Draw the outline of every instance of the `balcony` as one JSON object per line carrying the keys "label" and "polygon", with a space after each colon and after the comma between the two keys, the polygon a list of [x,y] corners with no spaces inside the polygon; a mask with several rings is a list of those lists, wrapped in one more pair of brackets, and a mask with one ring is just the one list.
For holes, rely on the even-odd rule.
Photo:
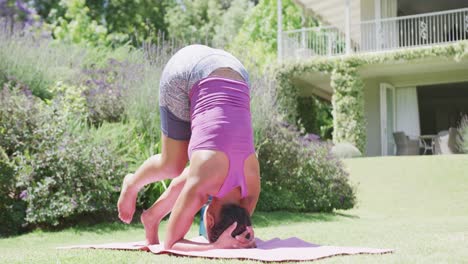
{"label": "balcony", "polygon": [[[429,13],[416,15],[395,17],[368,21],[362,21],[357,24],[350,25],[350,33],[346,34],[336,27],[325,27],[305,28],[297,30],[282,32],[282,43],[281,58],[286,60],[297,59],[320,56],[335,56],[344,55],[350,53],[361,53],[390,51],[408,48],[421,47],[455,42],[468,39],[468,8]],[[350,47],[348,50],[345,43],[349,43]]]}

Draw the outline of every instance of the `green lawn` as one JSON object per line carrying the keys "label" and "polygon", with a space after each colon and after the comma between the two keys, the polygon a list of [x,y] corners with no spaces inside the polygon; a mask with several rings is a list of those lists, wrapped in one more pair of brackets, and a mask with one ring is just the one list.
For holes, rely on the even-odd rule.
{"label": "green lawn", "polygon": [[[351,174],[351,181],[357,185],[358,205],[355,209],[331,214],[257,213],[254,219],[257,236],[265,239],[295,236],[314,243],[344,246],[357,246],[395,248],[395,254],[376,255],[342,256],[320,260],[319,263],[468,263],[468,154],[455,156],[442,156],[367,158],[346,160],[345,163]],[[243,261],[225,261],[159,256],[144,252],[106,251],[102,250],[75,250],[61,251],[53,249],[57,246],[86,243],[101,243],[117,241],[143,240],[143,228],[137,224],[129,226],[117,223],[90,227],[73,228],[58,232],[36,232],[16,237],[0,240],[0,262],[15,263],[163,263],[247,263]],[[190,235],[196,235],[195,225]]]}

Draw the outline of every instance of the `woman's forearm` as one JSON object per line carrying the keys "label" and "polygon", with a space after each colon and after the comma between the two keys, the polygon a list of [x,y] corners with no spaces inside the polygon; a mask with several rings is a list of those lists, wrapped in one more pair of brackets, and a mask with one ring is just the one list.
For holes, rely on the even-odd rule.
{"label": "woman's forearm", "polygon": [[171,184],[152,206],[146,211],[149,214],[160,221],[168,214],[170,213],[185,183],[187,175],[188,169],[187,167],[182,174],[178,177],[172,180]]}
{"label": "woman's forearm", "polygon": [[185,251],[204,251],[214,249],[216,248],[214,244],[212,243],[206,243],[196,242],[185,239],[182,239],[174,243],[170,249],[170,250]]}

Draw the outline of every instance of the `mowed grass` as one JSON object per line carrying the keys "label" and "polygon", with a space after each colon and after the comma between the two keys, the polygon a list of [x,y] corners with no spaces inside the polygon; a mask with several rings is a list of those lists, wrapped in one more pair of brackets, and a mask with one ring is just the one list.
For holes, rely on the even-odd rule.
{"label": "mowed grass", "polygon": [[[356,208],[348,211],[339,211],[334,214],[308,214],[279,212],[271,213],[255,213],[256,236],[266,239],[277,237],[283,238],[297,236],[307,241],[326,245],[395,248],[394,254],[374,255],[340,256],[319,260],[318,263],[468,263],[468,155],[449,156],[395,157],[366,158],[346,160],[345,164],[350,173],[351,181],[357,186],[358,204]],[[251,261],[210,260],[198,258],[185,258],[170,256],[160,256],[143,252],[93,250],[56,250],[55,247],[68,245],[143,240],[143,230],[140,224],[126,225],[115,223],[88,227],[76,227],[57,232],[42,232],[38,231],[24,235],[0,240],[0,261],[6,263],[246,263]],[[194,225],[189,236],[197,236],[197,226]]]}

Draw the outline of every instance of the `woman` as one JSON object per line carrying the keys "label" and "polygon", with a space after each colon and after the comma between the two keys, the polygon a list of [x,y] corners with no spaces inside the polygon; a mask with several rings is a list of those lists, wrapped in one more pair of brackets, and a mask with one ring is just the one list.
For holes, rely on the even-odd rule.
{"label": "woman", "polygon": [[[215,248],[244,248],[253,246],[253,231],[242,214],[252,215],[259,197],[260,187],[259,166],[253,144],[253,134],[250,111],[250,102],[247,72],[242,64],[232,55],[224,51],[201,45],[192,45],[179,50],[169,61],[165,67],[161,76],[159,101],[162,133],[162,153],[149,158],[134,174],[127,175],[124,179],[118,206],[120,219],[129,224],[135,211],[135,203],[138,191],[147,184],[169,178],[174,179],[168,189],[151,208],[142,214],[141,220],[145,228],[147,243],[152,244],[159,243],[158,228],[160,220],[171,211],[164,245],[166,249],[187,250],[203,250]],[[205,223],[211,244],[198,244],[183,239],[191,225],[194,217],[210,196],[214,197],[205,214]],[[226,224],[226,216],[235,211],[230,222],[243,221],[242,225],[233,224],[220,234],[221,226]],[[184,168],[189,159],[190,167]],[[233,231],[238,236],[231,237]]]}

